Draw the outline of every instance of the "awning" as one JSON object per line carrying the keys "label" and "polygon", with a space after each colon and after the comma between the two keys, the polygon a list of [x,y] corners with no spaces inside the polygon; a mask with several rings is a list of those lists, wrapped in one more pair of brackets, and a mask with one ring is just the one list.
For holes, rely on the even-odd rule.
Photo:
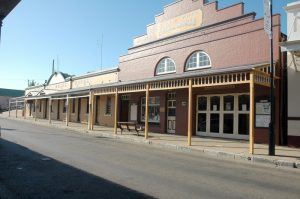
{"label": "awning", "polygon": [[282,42],[279,44],[281,47],[281,51],[284,52],[295,52],[300,51],[300,40],[293,40],[295,41],[290,41]]}

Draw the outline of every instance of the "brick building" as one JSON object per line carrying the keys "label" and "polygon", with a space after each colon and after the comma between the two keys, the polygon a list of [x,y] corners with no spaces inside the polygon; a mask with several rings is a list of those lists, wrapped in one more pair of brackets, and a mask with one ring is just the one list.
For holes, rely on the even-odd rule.
{"label": "brick building", "polygon": [[[192,136],[203,136],[250,140],[249,152],[253,153],[253,142],[262,143],[268,142],[268,128],[270,117],[269,88],[270,84],[269,53],[269,40],[264,31],[264,24],[263,19],[255,19],[255,13],[244,13],[244,3],[239,3],[222,9],[218,9],[218,2],[206,3],[202,0],[178,0],[164,7],[163,13],[156,15],[154,23],[148,25],[146,34],[135,38],[127,54],[120,57],[118,70],[98,73],[94,74],[96,80],[91,85],[82,84],[75,86],[76,77],[61,78],[61,82],[52,85],[51,78],[44,87],[26,89],[26,115],[38,118],[45,118],[65,120],[67,124],[71,121],[88,122],[88,128],[92,130],[95,123],[107,126],[113,126],[117,133],[118,122],[131,122],[145,125],[145,138],[147,139],[148,131],[162,133],[179,134],[187,137],[190,145]],[[283,36],[280,31],[280,15],[273,15],[274,41],[274,60],[276,71],[276,137],[276,144],[284,143],[284,131],[280,122],[282,118],[280,112],[282,105],[280,98],[281,89],[282,64],[286,60],[280,50],[279,43],[283,41]],[[79,76],[80,82],[84,82],[91,76]],[[102,81],[104,75],[113,74],[108,81]],[[60,89],[49,92],[53,86]]]}

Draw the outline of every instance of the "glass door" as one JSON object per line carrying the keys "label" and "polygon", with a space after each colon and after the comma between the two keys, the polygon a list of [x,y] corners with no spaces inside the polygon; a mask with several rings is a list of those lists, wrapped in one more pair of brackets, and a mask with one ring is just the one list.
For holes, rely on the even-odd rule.
{"label": "glass door", "polygon": [[208,98],[205,96],[200,96],[202,97],[198,97],[197,118],[197,131],[200,132],[207,132],[207,120],[208,114],[207,116]]}
{"label": "glass door", "polygon": [[210,99],[210,131],[208,132],[213,133],[220,133],[220,96],[211,96]]}

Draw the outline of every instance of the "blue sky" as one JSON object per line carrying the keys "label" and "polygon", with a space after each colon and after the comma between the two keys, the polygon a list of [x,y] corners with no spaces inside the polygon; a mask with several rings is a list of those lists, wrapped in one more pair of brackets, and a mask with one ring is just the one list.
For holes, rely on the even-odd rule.
{"label": "blue sky", "polygon": [[[126,54],[128,48],[132,46],[132,39],[136,36],[146,33],[146,25],[154,21],[154,15],[161,13],[164,5],[173,2],[173,0],[117,0],[113,1],[109,0],[22,0],[20,4],[16,7],[4,21],[2,29],[2,35],[0,47],[0,88],[24,89],[27,85],[27,79],[33,79],[42,84],[51,74],[52,59],[58,60],[59,70],[70,74],[77,75],[92,71],[100,70],[100,46],[101,36],[103,33],[103,68],[110,68],[118,65],[118,59],[120,55]],[[282,32],[286,33],[286,15],[282,8],[288,3],[296,0],[273,0],[274,6],[274,13],[278,13],[282,14]],[[246,12],[257,11],[257,18],[262,17],[263,8],[262,5],[263,0],[244,0]],[[222,8],[243,0],[219,0],[219,7]]]}

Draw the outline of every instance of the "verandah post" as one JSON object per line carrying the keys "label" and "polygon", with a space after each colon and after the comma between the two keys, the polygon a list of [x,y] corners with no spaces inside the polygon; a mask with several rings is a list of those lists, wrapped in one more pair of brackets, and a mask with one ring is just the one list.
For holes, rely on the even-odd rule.
{"label": "verandah post", "polygon": [[188,88],[189,93],[188,98],[189,96],[188,103],[188,146],[191,146],[192,130],[192,79],[189,79],[189,90]]}
{"label": "verandah post", "polygon": [[49,124],[51,124],[51,114],[52,104],[52,100],[50,96],[49,100],[49,104],[48,113]]}
{"label": "verandah post", "polygon": [[117,134],[117,120],[118,116],[117,118],[118,110],[118,90],[116,87],[115,96],[114,111],[114,134]]}
{"label": "verandah post", "polygon": [[35,99],[35,105],[34,103],[35,110],[34,108],[35,112],[34,120],[37,121],[37,99]]}
{"label": "verandah post", "polygon": [[146,96],[145,111],[145,139],[148,139],[149,122],[149,84],[147,84],[146,87]]}
{"label": "verandah post", "polygon": [[66,126],[69,126],[69,119],[70,115],[69,104],[69,95],[67,95],[66,104],[64,105],[66,108]]}

